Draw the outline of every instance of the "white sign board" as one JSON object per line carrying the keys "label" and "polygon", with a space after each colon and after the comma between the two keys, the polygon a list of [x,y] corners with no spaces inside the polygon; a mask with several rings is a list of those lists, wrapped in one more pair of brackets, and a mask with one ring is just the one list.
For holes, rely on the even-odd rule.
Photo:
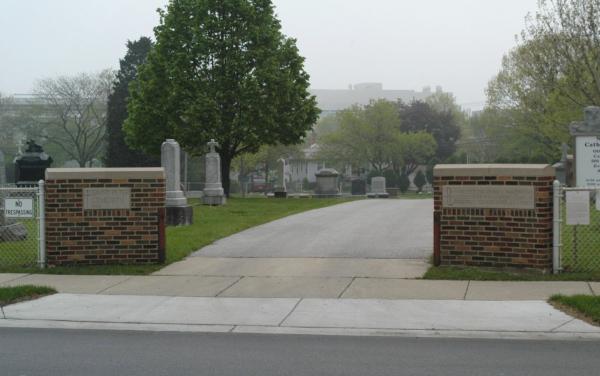
{"label": "white sign board", "polygon": [[567,225],[590,225],[590,196],[589,191],[566,191],[566,206],[567,216],[566,221]]}
{"label": "white sign board", "polygon": [[576,136],[576,183],[577,187],[600,187],[600,137],[594,136]]}
{"label": "white sign board", "polygon": [[33,198],[4,198],[4,214],[5,218],[34,218],[33,202]]}

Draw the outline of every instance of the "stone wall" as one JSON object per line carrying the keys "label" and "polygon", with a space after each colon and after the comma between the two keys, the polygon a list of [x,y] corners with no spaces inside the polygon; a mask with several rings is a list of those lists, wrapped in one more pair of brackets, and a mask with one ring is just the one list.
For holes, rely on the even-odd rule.
{"label": "stone wall", "polygon": [[555,178],[554,169],[547,165],[437,165],[434,170],[434,217],[436,221],[437,236],[434,247],[438,247],[437,261],[442,265],[447,265],[552,269],[552,224],[553,218],[552,185]]}
{"label": "stone wall", "polygon": [[164,223],[165,191],[165,181],[163,168],[109,168],[105,169],[87,168],[85,169],[47,169],[46,174],[46,248],[48,265],[135,264],[157,263],[164,261],[165,253]]}

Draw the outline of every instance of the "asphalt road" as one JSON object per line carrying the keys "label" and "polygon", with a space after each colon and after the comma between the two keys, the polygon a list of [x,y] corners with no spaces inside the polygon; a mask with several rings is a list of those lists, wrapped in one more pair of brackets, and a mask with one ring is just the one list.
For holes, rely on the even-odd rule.
{"label": "asphalt road", "polygon": [[211,334],[24,329],[0,329],[0,374],[4,376],[62,375],[142,375],[146,376],[161,375],[308,375],[361,375],[445,375],[449,376],[524,375],[539,376],[566,375],[597,375],[600,367],[600,342],[572,341],[552,341],[498,340],[368,337],[225,334]]}
{"label": "asphalt road", "polygon": [[250,229],[220,240],[196,252],[192,256],[235,257],[263,257],[300,258],[305,257],[378,258],[423,259],[431,255],[433,244],[433,200],[370,199],[351,202],[297,214],[259,226]]}

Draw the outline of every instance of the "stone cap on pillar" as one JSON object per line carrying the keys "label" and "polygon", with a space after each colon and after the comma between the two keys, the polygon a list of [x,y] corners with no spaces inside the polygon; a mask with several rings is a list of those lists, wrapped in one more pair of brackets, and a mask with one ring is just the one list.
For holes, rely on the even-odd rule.
{"label": "stone cap on pillar", "polygon": [[548,164],[439,164],[434,167],[433,175],[437,177],[448,176],[528,176],[532,177],[547,176],[555,176],[555,168]]}
{"label": "stone cap on pillar", "polygon": [[148,168],[52,168],[46,169],[45,176],[45,180],[87,179],[165,179],[165,173],[163,167],[150,167]]}

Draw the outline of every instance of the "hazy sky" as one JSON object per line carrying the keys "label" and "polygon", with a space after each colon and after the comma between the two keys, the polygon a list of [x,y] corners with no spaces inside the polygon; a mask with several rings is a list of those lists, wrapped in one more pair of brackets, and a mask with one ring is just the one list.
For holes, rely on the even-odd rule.
{"label": "hazy sky", "polygon": [[[499,69],[502,55],[515,45],[515,36],[523,28],[525,15],[536,10],[536,0],[273,0],[285,34],[297,38],[300,51],[306,58],[306,68],[310,75],[313,88],[326,89],[345,88],[352,83],[381,81],[386,89],[410,89],[421,90],[423,86],[440,86],[456,95],[459,103],[478,109],[485,99],[484,89],[490,79]],[[152,29],[159,22],[155,9],[164,6],[168,0],[0,0],[0,93],[9,94],[30,92],[36,79],[59,75],[98,71],[106,67],[118,68],[118,59],[124,55],[126,40],[152,34]]]}

